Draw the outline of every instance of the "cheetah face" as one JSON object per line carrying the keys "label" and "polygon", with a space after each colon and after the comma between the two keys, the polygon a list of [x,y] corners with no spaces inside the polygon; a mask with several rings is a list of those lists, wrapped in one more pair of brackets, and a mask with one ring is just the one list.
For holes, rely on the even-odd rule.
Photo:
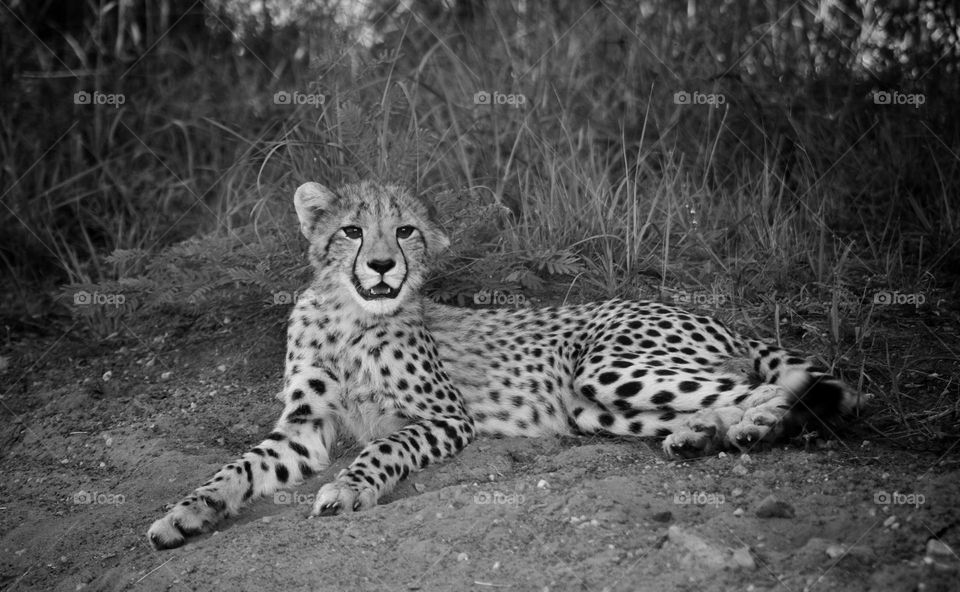
{"label": "cheetah face", "polygon": [[374,315],[391,315],[400,309],[403,303],[418,291],[425,277],[431,257],[449,243],[431,220],[424,204],[400,188],[367,182],[343,187],[334,192],[315,183],[307,183],[296,191],[295,202],[303,233],[311,243],[310,255],[316,274],[314,285],[325,293],[358,306],[366,313]]}

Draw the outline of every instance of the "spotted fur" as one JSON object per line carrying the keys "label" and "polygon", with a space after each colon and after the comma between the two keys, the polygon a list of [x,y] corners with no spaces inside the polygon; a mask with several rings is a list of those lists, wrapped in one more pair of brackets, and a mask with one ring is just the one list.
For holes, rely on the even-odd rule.
{"label": "spotted fur", "polygon": [[293,485],[327,467],[332,443],[345,435],[367,444],[352,464],[319,490],[312,512],[317,516],[366,509],[410,473],[458,453],[479,434],[498,436],[536,436],[571,433],[600,433],[661,438],[669,456],[695,456],[726,448],[746,449],[818,422],[828,422],[856,408],[856,398],[843,384],[800,355],[737,335],[715,320],[660,303],[619,300],[563,307],[473,310],[439,305],[418,294],[430,261],[449,244],[421,201],[398,187],[364,183],[345,186],[336,192],[311,182],[298,188],[294,201],[315,274],[311,286],[298,300],[289,320],[283,397],[285,408],[273,431],[256,447],[223,468],[151,526],[148,536],[156,548],[177,547],[192,535],[209,530],[250,500]]}

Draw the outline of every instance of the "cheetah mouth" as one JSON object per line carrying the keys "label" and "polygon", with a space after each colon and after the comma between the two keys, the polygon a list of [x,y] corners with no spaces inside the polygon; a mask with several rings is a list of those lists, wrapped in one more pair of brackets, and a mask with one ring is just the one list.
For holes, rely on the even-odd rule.
{"label": "cheetah mouth", "polygon": [[358,281],[354,278],[354,287],[358,294],[365,300],[374,300],[391,299],[395,298],[399,295],[400,289],[394,288],[382,281],[368,289],[362,287]]}

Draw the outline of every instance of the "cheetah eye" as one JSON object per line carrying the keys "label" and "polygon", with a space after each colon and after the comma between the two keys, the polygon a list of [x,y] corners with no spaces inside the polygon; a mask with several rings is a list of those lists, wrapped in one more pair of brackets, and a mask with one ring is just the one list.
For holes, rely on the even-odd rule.
{"label": "cheetah eye", "polygon": [[405,239],[411,236],[416,229],[412,226],[406,225],[398,227],[396,231],[397,237],[401,239]]}
{"label": "cheetah eye", "polygon": [[354,239],[359,239],[362,235],[362,228],[355,226],[346,226],[341,229],[344,234],[347,238]]}

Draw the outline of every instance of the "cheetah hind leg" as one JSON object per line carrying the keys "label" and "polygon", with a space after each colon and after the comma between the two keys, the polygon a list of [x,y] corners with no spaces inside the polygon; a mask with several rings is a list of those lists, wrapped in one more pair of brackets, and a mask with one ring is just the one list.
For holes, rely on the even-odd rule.
{"label": "cheetah hind leg", "polygon": [[691,458],[711,454],[717,451],[735,448],[745,453],[760,443],[775,441],[783,432],[783,419],[790,409],[792,396],[789,390],[775,385],[762,385],[754,389],[745,403],[746,409],[736,406],[728,406],[702,410],[692,414],[683,426],[665,438],[662,448],[669,457]]}

